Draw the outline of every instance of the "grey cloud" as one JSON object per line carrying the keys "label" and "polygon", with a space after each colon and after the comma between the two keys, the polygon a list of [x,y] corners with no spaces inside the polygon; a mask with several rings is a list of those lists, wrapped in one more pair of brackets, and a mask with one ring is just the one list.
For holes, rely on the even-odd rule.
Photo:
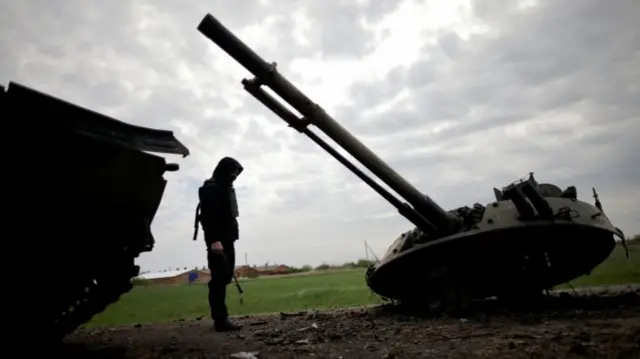
{"label": "grey cloud", "polygon": [[[636,19],[640,17],[640,9],[631,2],[618,2],[614,5],[593,1],[575,3],[542,1],[541,7],[526,14],[516,13],[515,5],[507,10],[494,2],[482,2],[476,9],[501,35],[497,37],[475,36],[467,42],[452,33],[440,33],[437,45],[426,45],[424,50],[430,57],[415,64],[408,71],[392,70],[383,82],[353,84],[350,97],[357,105],[339,108],[335,117],[358,136],[388,141],[374,150],[404,176],[413,180],[418,188],[431,189],[446,206],[463,205],[475,198],[490,200],[492,186],[507,185],[496,180],[500,174],[485,172],[500,162],[506,169],[520,162],[518,168],[526,168],[528,159],[535,160],[528,165],[540,175],[553,179],[555,175],[579,186],[586,197],[592,185],[617,194],[623,188],[637,190],[640,186],[637,164],[640,151],[636,136],[640,131],[640,108],[636,105],[640,94],[640,38]],[[440,150],[407,157],[401,153],[412,147],[454,148],[463,138],[465,144],[475,137],[479,146],[501,146],[500,142],[488,142],[484,132],[494,141],[501,141],[493,132],[505,126],[530,120],[535,116],[552,117],[557,110],[567,111],[587,121],[578,128],[567,126],[556,128],[534,127],[529,140],[502,147],[504,158],[469,158],[473,153],[454,154]],[[410,89],[416,110],[398,108],[367,118],[360,115],[369,106],[389,100],[403,89]],[[461,173],[469,174],[468,180],[461,178],[450,184],[438,177],[456,167],[456,163],[472,165]],[[574,138],[572,133],[605,123],[615,124],[618,132],[610,130]],[[451,126],[430,134],[417,131],[403,136],[390,135],[402,129],[432,128],[446,123]],[[628,224],[633,224],[628,209],[612,206],[611,212]],[[591,158],[591,154],[604,149],[607,156]],[[542,138],[552,138],[560,144],[550,146]],[[482,196],[477,193],[479,189],[487,188]],[[506,182],[517,179],[508,178],[501,174]],[[494,165],[483,169],[484,162]]]}
{"label": "grey cloud", "polygon": [[461,42],[463,41],[458,34],[454,32],[448,31],[440,34],[438,38],[438,42],[443,53],[446,56],[450,59],[456,58],[461,50],[462,45]]}
{"label": "grey cloud", "polygon": [[244,132],[243,137],[249,137],[253,141],[259,144],[260,148],[266,153],[270,153],[279,152],[284,149],[283,144],[277,140],[277,133],[282,133],[282,131],[277,131],[275,136],[271,136],[267,135],[264,129],[262,124],[254,119],[249,119],[247,125],[247,130]]}
{"label": "grey cloud", "polygon": [[[475,120],[471,117],[460,120],[474,107],[482,106],[501,110],[500,118],[512,117],[515,122],[525,113],[530,114],[540,111],[547,111],[586,99],[602,105],[632,101],[639,97],[637,86],[628,86],[624,92],[619,85],[637,83],[640,78],[640,61],[637,56],[638,49],[628,45],[640,42],[636,31],[626,31],[622,26],[632,24],[630,13],[638,13],[637,7],[612,7],[602,4],[601,19],[594,21],[582,21],[595,11],[581,3],[574,15],[574,7],[557,3],[543,5],[549,9],[527,16],[513,16],[518,19],[498,28],[504,35],[496,39],[484,38],[480,35],[464,44],[450,34],[442,34],[438,45],[424,48],[428,54],[447,52],[457,61],[449,74],[436,71],[437,61],[429,59],[416,63],[404,76],[392,71],[384,83],[370,86],[366,84],[354,85],[351,95],[360,108],[373,103],[377,103],[406,88],[415,89],[414,100],[422,117],[408,120],[406,111],[398,111],[362,121],[362,126],[357,128],[367,134],[375,124],[384,127],[399,124],[447,121],[455,118],[458,122]],[[489,118],[482,121],[483,126],[493,126]],[[622,58],[632,63],[613,65]],[[610,20],[617,22],[605,25],[600,23]],[[353,118],[352,112],[341,116]]]}
{"label": "grey cloud", "polygon": [[[305,34],[311,42],[304,47],[312,53],[319,52],[326,59],[353,59],[360,58],[374,49],[374,34],[361,25],[360,21],[377,22],[383,16],[399,6],[399,2],[392,2],[380,0],[375,0],[362,3],[341,0],[333,1],[330,6],[324,0],[315,0],[301,3],[299,7],[307,16],[311,22],[309,32]],[[281,59],[284,53],[278,50],[278,55]],[[293,13],[294,8],[288,11]],[[291,6],[280,5],[287,8]]]}
{"label": "grey cloud", "polygon": [[[225,98],[208,92],[199,100],[192,91],[178,88],[175,83],[168,83],[168,79],[176,76],[178,62],[187,60],[192,70],[211,65],[207,54],[211,45],[196,29],[197,24],[208,9],[169,6],[167,2],[154,2],[153,6],[139,6],[116,3],[102,4],[99,8],[85,7],[78,1],[61,1],[47,8],[25,1],[3,5],[1,13],[4,32],[0,46],[13,56],[0,60],[0,72],[4,81],[17,81],[98,111],[144,126],[157,126],[159,121],[167,123],[175,119],[198,121],[204,119],[203,107],[223,110],[228,107]],[[202,121],[201,133],[236,131],[239,125],[231,116],[215,114],[213,119]],[[137,101],[122,82],[128,80],[136,86],[150,83],[149,78],[165,84],[137,90],[151,93],[145,101]],[[136,74],[147,78],[144,82],[118,76],[119,66],[127,65],[143,69]],[[216,89],[222,82],[219,77],[216,82],[199,79],[203,88]],[[243,18],[225,15],[225,22],[237,23]],[[153,46],[167,46],[166,51],[158,53]],[[167,20],[161,26],[153,26],[153,22]],[[260,13],[255,11],[255,6],[250,6],[257,20]],[[146,38],[154,38],[152,43],[140,42]],[[145,28],[137,28],[144,22],[148,23]],[[125,105],[127,110],[117,111]],[[142,8],[147,13],[139,13]],[[136,106],[126,106],[134,102]],[[228,77],[229,81],[238,80]],[[163,18],[154,18],[154,14]]]}
{"label": "grey cloud", "polygon": [[[412,89],[414,102],[418,109],[415,113],[405,110],[397,110],[350,124],[358,133],[369,134],[373,131],[387,132],[394,126],[406,126],[454,120],[459,125],[450,131],[453,137],[476,131],[480,127],[487,128],[523,120],[533,114],[552,110],[582,101],[587,101],[597,106],[619,107],[614,112],[624,112],[626,117],[638,116],[637,108],[630,105],[640,94],[637,84],[640,80],[640,61],[637,56],[638,49],[629,45],[640,43],[637,32],[625,28],[633,23],[629,13],[639,13],[637,7],[611,6],[596,2],[582,4],[578,8],[557,2],[543,5],[547,8],[531,15],[520,15],[498,28],[504,35],[496,39],[477,37],[462,44],[448,33],[441,36],[439,45],[425,47],[426,53],[440,52],[442,45],[456,48],[456,62],[450,72],[442,73],[435,69],[438,63],[431,59],[418,62],[405,75],[393,70],[383,83],[353,85],[351,98],[357,103],[356,108],[345,109],[337,117],[355,119],[358,109],[386,100],[403,89]],[[471,109],[480,107],[488,109],[490,114],[478,117],[470,114]],[[596,21],[584,21],[585,17],[594,13],[603,14]],[[601,121],[600,116],[587,116],[590,121]],[[594,45],[607,47],[594,53]],[[615,64],[624,58],[628,64]],[[441,139],[449,135],[439,133]],[[610,20],[616,23],[601,24]]]}
{"label": "grey cloud", "polygon": [[509,16],[517,5],[517,2],[506,0],[477,0],[471,2],[472,8],[475,15],[492,23],[499,23],[501,22],[496,20],[502,20]]}
{"label": "grey cloud", "polygon": [[211,106],[213,108],[224,108],[216,105],[221,105],[221,101],[216,101],[217,98],[206,97],[202,99],[198,99],[193,92],[187,90],[183,90],[167,86],[156,86],[151,94],[146,100],[136,103],[136,109],[132,116],[138,121],[147,122],[148,126],[159,121],[166,122],[176,119],[191,121],[197,121],[199,131],[204,135],[216,133],[216,134],[233,133],[239,129],[238,123],[228,116],[216,114],[211,118],[205,118],[204,108]]}
{"label": "grey cloud", "polygon": [[[200,19],[194,19],[194,14],[203,14],[209,12],[218,18],[220,13],[225,15],[219,18],[226,26],[233,30],[249,24],[253,24],[265,19],[264,13],[269,12],[275,16],[273,27],[273,39],[278,42],[275,48],[264,46],[258,43],[249,44],[254,48],[268,61],[273,58],[285,59],[307,55],[319,52],[326,58],[356,58],[372,49],[373,34],[364,29],[359,23],[360,19],[365,18],[370,21],[376,21],[383,15],[394,8],[397,4],[375,0],[362,5],[347,1],[336,1],[329,7],[325,1],[316,0],[293,5],[285,2],[279,2],[271,3],[267,6],[253,2],[246,2],[239,6],[234,5],[234,11],[230,14],[226,5],[219,3],[210,7],[198,6],[198,11],[194,11],[195,6],[182,6],[177,12],[173,2],[166,0],[153,3],[157,8],[171,13],[178,22],[195,24]],[[308,45],[300,47],[295,45],[293,16],[300,9],[309,17],[311,24],[305,35],[311,40]]]}
{"label": "grey cloud", "polygon": [[336,7],[329,7],[323,2],[313,2],[310,6],[306,8],[306,14],[310,17],[314,19],[312,26],[319,25],[320,31],[311,31],[311,35],[314,40],[312,46],[318,43],[323,55],[329,58],[341,58],[358,57],[371,50],[373,35],[357,23],[362,16],[358,5],[352,2],[339,2]]}

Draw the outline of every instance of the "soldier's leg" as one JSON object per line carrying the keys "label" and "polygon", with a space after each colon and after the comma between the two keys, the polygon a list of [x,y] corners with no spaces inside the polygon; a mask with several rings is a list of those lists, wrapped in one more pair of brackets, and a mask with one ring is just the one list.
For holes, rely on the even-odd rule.
{"label": "soldier's leg", "polygon": [[228,315],[226,301],[227,271],[227,266],[224,259],[221,254],[214,253],[213,251],[207,251],[208,260],[208,264],[211,276],[208,285],[208,299],[210,308],[210,312],[212,320],[224,320]]}
{"label": "soldier's leg", "polygon": [[[233,243],[228,244],[223,244],[224,248],[225,268],[224,277],[223,277],[225,286],[233,281],[233,272],[235,268],[235,251]],[[215,324],[216,330],[221,331],[227,331],[238,330],[242,328],[242,326],[233,323],[229,321],[227,317],[228,313],[225,304],[224,318],[217,319]]]}

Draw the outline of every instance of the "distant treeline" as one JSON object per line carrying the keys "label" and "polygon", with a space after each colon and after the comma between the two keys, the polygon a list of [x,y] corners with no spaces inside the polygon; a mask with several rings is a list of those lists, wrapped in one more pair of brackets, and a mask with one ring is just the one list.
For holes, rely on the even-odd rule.
{"label": "distant treeline", "polygon": [[[371,260],[365,259],[360,259],[356,261],[348,262],[338,265],[322,264],[314,267],[310,265],[306,265],[299,267],[288,266],[287,273],[299,273],[313,271],[321,271],[333,269],[346,269],[367,268],[376,262]],[[640,233],[635,235],[627,238],[626,242],[632,244],[640,244]],[[192,269],[196,270],[200,269],[205,270],[207,266],[202,266],[201,268],[197,267]],[[189,269],[185,266],[182,270],[186,271]],[[175,269],[178,271],[182,269],[179,267]],[[150,271],[148,271],[139,273],[142,274],[146,273]],[[169,270],[164,270],[161,272],[166,272]]]}
{"label": "distant treeline", "polygon": [[314,270],[318,271],[334,269],[345,269],[366,268],[375,263],[375,261],[365,259],[361,259],[354,262],[347,262],[340,265],[336,265],[322,264],[318,266],[314,267],[307,265],[298,268],[290,267],[292,273],[297,272],[306,272]]}

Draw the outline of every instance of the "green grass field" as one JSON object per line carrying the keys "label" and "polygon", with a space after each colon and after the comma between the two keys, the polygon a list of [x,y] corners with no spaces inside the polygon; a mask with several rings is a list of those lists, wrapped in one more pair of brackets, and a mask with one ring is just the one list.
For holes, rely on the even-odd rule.
{"label": "green grass field", "polygon": [[[228,288],[228,305],[231,314],[250,314],[311,309],[327,309],[381,303],[380,299],[371,293],[364,281],[364,268],[303,275],[295,275],[272,278],[267,277],[242,281],[244,292],[244,305],[239,305],[237,289],[231,284]],[[207,289],[205,284],[194,284],[190,285],[165,285],[137,286],[102,313],[95,317],[86,327],[127,325],[141,323],[164,322],[181,319],[192,319],[202,316],[206,318],[208,314]],[[591,275],[578,278],[570,283],[574,287],[578,287],[640,283],[640,244],[630,247],[629,259],[627,260],[622,247],[618,246],[607,260],[594,270]]]}

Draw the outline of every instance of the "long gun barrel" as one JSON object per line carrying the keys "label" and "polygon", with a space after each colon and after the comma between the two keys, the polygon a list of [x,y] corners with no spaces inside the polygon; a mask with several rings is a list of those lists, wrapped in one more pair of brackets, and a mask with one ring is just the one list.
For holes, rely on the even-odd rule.
{"label": "long gun barrel", "polygon": [[[285,78],[276,71],[275,64],[269,64],[238,38],[214,17],[208,13],[200,23],[197,29],[255,76],[252,80],[243,79],[242,84],[246,90],[296,130],[306,135],[350,170],[398,209],[400,213],[424,231],[432,234],[447,235],[458,228],[460,221],[458,217],[447,212],[431,199],[414,187],[325,112],[320,106],[312,101]],[[408,202],[413,208],[401,202],[356,167],[307,128],[311,124],[316,126]],[[276,99],[261,88],[262,84],[267,86],[304,116],[300,118],[282,105]]]}

